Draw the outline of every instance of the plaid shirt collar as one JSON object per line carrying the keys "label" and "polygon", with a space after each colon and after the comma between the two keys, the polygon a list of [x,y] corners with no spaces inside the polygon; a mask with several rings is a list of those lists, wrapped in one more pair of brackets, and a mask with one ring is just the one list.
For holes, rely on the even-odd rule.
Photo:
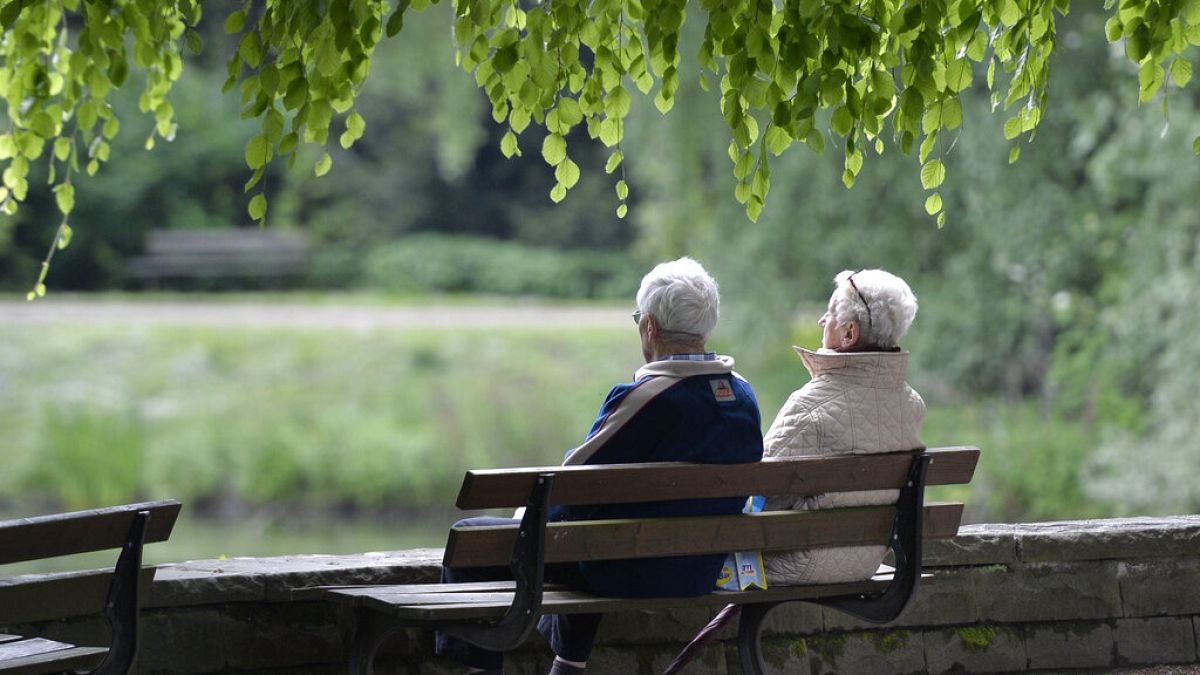
{"label": "plaid shirt collar", "polygon": [[661,360],[680,361],[717,361],[717,356],[716,352],[706,352],[704,353],[696,353],[674,354],[668,356]]}

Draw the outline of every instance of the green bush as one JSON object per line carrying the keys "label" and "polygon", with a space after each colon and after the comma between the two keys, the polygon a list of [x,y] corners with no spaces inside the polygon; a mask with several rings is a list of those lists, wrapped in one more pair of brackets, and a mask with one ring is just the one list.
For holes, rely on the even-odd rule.
{"label": "green bush", "polygon": [[635,293],[644,269],[622,252],[565,251],[471,236],[416,235],[373,249],[364,262],[364,284],[372,288],[402,293],[449,292],[564,298],[630,298]]}

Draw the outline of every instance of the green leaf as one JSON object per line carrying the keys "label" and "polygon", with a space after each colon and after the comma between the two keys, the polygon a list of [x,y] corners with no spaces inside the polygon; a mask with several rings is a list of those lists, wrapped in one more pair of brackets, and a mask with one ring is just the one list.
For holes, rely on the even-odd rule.
{"label": "green leaf", "polygon": [[1165,71],[1163,67],[1152,60],[1146,62],[1140,67],[1138,76],[1140,89],[1139,96],[1139,101],[1143,103],[1149,101],[1155,94],[1161,86],[1165,78]]}
{"label": "green leaf", "polygon": [[515,155],[520,156],[520,151],[516,135],[510,130],[503,135],[501,142],[501,148],[502,152],[506,158],[510,158]]}
{"label": "green leaf", "polygon": [[225,21],[224,26],[225,33],[232,34],[239,33],[244,29],[247,18],[247,13],[243,10],[239,10],[230,14]]}
{"label": "green leaf", "polygon": [[252,220],[257,221],[263,220],[265,216],[267,208],[267,198],[260,192],[250,200],[248,207],[248,212]]}
{"label": "green leaf", "polygon": [[619,167],[623,160],[623,153],[618,150],[611,154],[606,164],[605,171],[608,175],[612,173]]}
{"label": "green leaf", "polygon": [[627,199],[629,194],[629,188],[625,180],[618,180],[615,187],[618,198],[623,201]]}
{"label": "green leaf", "polygon": [[574,187],[578,182],[580,175],[580,171],[578,165],[572,160],[566,157],[556,168],[555,175],[558,182],[568,189]]}
{"label": "green leaf", "polygon": [[54,153],[56,158],[61,161],[64,161],[68,159],[72,145],[70,139],[60,137],[55,140],[54,149]]}
{"label": "green leaf", "polygon": [[317,177],[325,176],[330,170],[332,165],[332,159],[329,153],[325,152],[315,165],[314,170]]}
{"label": "green leaf", "polygon": [[925,202],[925,211],[931,216],[936,214],[942,210],[943,206],[943,201],[940,193],[935,192],[928,197]]}
{"label": "green leaf", "polygon": [[1018,137],[1021,133],[1022,122],[1019,116],[1015,116],[1006,120],[1004,127],[1004,135],[1007,140],[1012,140]]}
{"label": "green leaf", "polygon": [[1200,136],[1197,136],[1193,142],[1193,151],[1195,155],[1200,155]]}
{"label": "green leaf", "polygon": [[1186,57],[1179,56],[1174,59],[1171,66],[1170,76],[1173,83],[1178,87],[1182,88],[1191,80],[1193,72],[1192,65]]}
{"label": "green leaf", "polygon": [[245,148],[245,159],[247,164],[250,169],[255,170],[261,168],[269,161],[271,149],[270,143],[266,137],[262,135],[256,135],[250,139]]}
{"label": "green leaf", "polygon": [[69,183],[64,183],[59,185],[55,186],[54,190],[57,207],[64,216],[68,214],[73,210],[75,203],[75,193],[73,185]]}
{"label": "green leaf", "polygon": [[548,134],[543,141],[542,154],[543,158],[549,165],[556,166],[560,164],[566,157],[566,143],[564,138],[559,134]]}
{"label": "green leaf", "polygon": [[556,109],[558,113],[560,123],[568,129],[580,123],[583,119],[583,115],[578,101],[569,97],[565,97],[559,99]]}
{"label": "green leaf", "polygon": [[1111,43],[1116,42],[1123,36],[1123,28],[1120,19],[1114,15],[1105,22],[1105,32],[1107,40]]}
{"label": "green leaf", "polygon": [[972,81],[973,73],[971,61],[968,58],[964,57],[956,60],[949,65],[946,70],[946,83],[948,88],[953,92],[958,93],[969,87]]}
{"label": "green leaf", "polygon": [[556,184],[552,189],[550,193],[551,200],[555,203],[559,203],[566,197],[567,189],[561,184]]}
{"label": "green leaf", "polygon": [[844,136],[852,130],[854,125],[854,118],[847,106],[840,106],[834,111],[831,122],[833,130],[839,135]]}
{"label": "green leaf", "polygon": [[362,136],[365,130],[365,119],[356,111],[348,115],[346,122],[346,130],[352,134],[356,139]]}
{"label": "green leaf", "polygon": [[62,226],[61,232],[56,243],[57,249],[62,250],[68,247],[73,238],[73,229],[68,224],[64,223]]}
{"label": "green leaf", "polygon": [[626,217],[628,210],[628,206],[623,203],[618,206],[616,210],[616,214],[618,218],[623,219]]}
{"label": "green leaf", "polygon": [[922,185],[925,189],[929,190],[937,188],[944,182],[945,176],[945,167],[940,159],[935,159],[928,162],[922,167],[921,174]]}
{"label": "green leaf", "polygon": [[611,118],[624,118],[630,112],[631,106],[631,98],[629,94],[623,86],[618,86],[607,94],[604,100],[604,109],[606,114]]}
{"label": "green leaf", "polygon": [[1019,146],[1015,146],[1011,148],[1009,156],[1009,164],[1015,163],[1019,159],[1021,147]]}

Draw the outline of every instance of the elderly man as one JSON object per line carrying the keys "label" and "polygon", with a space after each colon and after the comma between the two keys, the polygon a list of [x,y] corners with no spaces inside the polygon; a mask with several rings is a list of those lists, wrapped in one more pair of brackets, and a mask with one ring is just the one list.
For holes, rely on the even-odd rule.
{"label": "elderly man", "polygon": [[[719,318],[718,285],[697,261],[683,257],[657,266],[642,279],[633,319],[637,323],[645,365],[638,370],[633,381],[615,386],[608,394],[583,444],[567,453],[564,465],[679,461],[725,464],[759,461],[763,452],[759,409],[752,388],[733,371],[734,359],[707,351],[705,345]],[[640,596],[690,596],[711,593],[725,555],[547,565],[547,579],[601,595]],[[547,637],[556,656],[550,675],[583,674],[600,621],[600,615],[549,615],[539,621],[539,631]],[[631,517],[701,515],[740,512],[744,499],[734,498],[589,507],[583,506],[552,508],[549,518],[555,521]],[[471,672],[502,673],[503,655],[481,649],[447,635],[438,634],[437,652],[475,669]],[[503,578],[509,571],[500,568],[483,570],[444,569],[443,581],[451,582]],[[462,522],[475,525],[516,522],[508,519],[478,518]]]}

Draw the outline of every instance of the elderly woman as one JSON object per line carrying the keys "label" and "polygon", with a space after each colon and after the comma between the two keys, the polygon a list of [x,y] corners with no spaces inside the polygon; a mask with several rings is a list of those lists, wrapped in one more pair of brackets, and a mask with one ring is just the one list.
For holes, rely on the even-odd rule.
{"label": "elderly woman", "polygon": [[[924,447],[917,437],[926,412],[923,400],[905,381],[908,356],[897,344],[908,330],[917,312],[917,301],[906,282],[884,270],[865,270],[857,272],[843,271],[835,277],[835,289],[819,324],[823,330],[822,348],[816,352],[795,348],[812,380],[791,395],[764,438],[765,457],[822,456],[895,452]],[[766,556],[765,567],[769,584],[835,583],[865,579],[875,573],[886,551],[881,547],[845,547],[807,551],[789,551]],[[794,510],[841,506],[895,503],[897,491],[867,491],[806,497],[767,496],[765,510]]]}
{"label": "elderly woman", "polygon": [[[633,382],[616,385],[608,394],[583,444],[566,453],[564,465],[680,461],[724,464],[759,461],[762,454],[761,420],[753,389],[733,371],[734,359],[707,351],[705,345],[719,318],[718,285],[699,263],[687,257],[655,266],[642,280],[633,319],[637,323],[645,365],[636,372]],[[547,579],[601,595],[640,596],[690,596],[711,593],[725,555],[546,565]],[[702,515],[740,512],[744,499],[733,498],[590,507],[586,506],[554,507],[549,514],[552,521],[632,517]],[[600,615],[543,616],[538,628],[547,638],[556,655],[551,675],[583,673],[600,623]],[[503,656],[445,635],[438,635],[437,652],[486,673],[502,673]],[[443,579],[448,582],[505,578],[508,569],[479,570],[444,569]],[[511,523],[510,519],[476,518],[461,522],[473,525]]]}

